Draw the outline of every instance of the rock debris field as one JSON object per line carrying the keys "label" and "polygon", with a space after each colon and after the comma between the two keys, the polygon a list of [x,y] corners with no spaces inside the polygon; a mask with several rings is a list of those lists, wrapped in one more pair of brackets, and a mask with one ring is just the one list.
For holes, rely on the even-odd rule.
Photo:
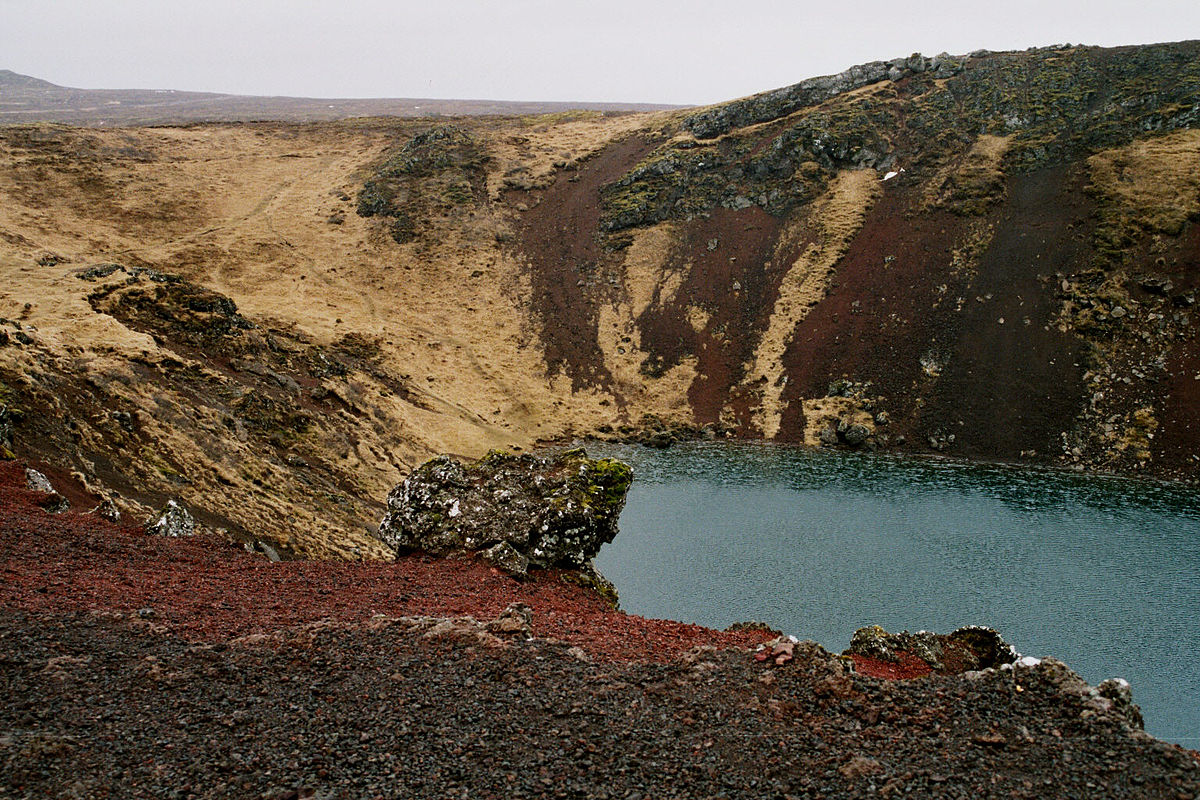
{"label": "rock debris field", "polygon": [[480,563],[408,557],[391,564],[273,562],[203,536],[171,541],[78,512],[46,513],[22,482],[23,466],[0,463],[0,687],[0,797],[353,798],[1061,797],[1195,798],[1200,791],[1198,754],[1150,738],[1096,699],[1072,672],[1051,659],[1030,667],[894,681],[867,676],[814,645],[799,643],[787,664],[755,661],[751,650],[768,632],[728,633],[625,615],[549,570],[522,584]]}

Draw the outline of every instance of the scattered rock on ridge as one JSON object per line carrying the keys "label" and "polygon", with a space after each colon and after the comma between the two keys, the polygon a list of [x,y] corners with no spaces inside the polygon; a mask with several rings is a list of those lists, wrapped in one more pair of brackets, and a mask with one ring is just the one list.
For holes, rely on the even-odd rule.
{"label": "scattered rock on ridge", "polygon": [[510,544],[502,541],[481,552],[482,558],[497,567],[510,574],[517,575],[523,575],[527,573],[530,561],[520,552]]}
{"label": "scattered rock on ridge", "polygon": [[121,513],[111,497],[106,497],[96,506],[89,513],[107,520],[114,523],[119,523],[121,518]]}
{"label": "scattered rock on ridge", "polygon": [[281,562],[283,559],[279,551],[272,545],[259,539],[253,539],[243,544],[244,549],[249,552],[263,554],[270,562]]}
{"label": "scattered rock on ridge", "polygon": [[43,494],[47,496],[37,504],[49,513],[61,513],[69,509],[70,504],[65,497],[58,493],[45,475],[38,471],[27,467],[25,471],[26,485],[30,490]]}
{"label": "scattered rock on ridge", "polygon": [[379,528],[379,538],[399,555],[420,551],[437,557],[483,551],[488,560],[512,574],[522,576],[529,567],[580,569],[617,533],[617,521],[633,476],[629,466],[612,459],[590,459],[582,449],[574,449],[555,457],[509,454],[494,450],[475,463],[463,463],[444,455],[425,463],[388,494],[386,514]]}
{"label": "scattered rock on ridge", "polygon": [[1111,702],[1111,708],[1115,709],[1132,727],[1139,730],[1144,729],[1144,722],[1140,707],[1133,702],[1132,691],[1129,682],[1120,678],[1110,678],[1097,685],[1096,690],[1100,696]]}
{"label": "scattered rock on ridge", "polygon": [[27,467],[25,471],[26,481],[26,485],[30,490],[49,494],[54,492],[53,486],[45,475],[38,471]]}
{"label": "scattered rock on ridge", "polygon": [[517,636],[526,639],[532,638],[532,610],[526,603],[519,602],[508,605],[496,619],[486,624],[486,629],[490,632],[497,634]]}
{"label": "scattered rock on ridge", "polygon": [[748,620],[746,621],[739,621],[731,624],[724,629],[727,632],[756,631],[772,634],[776,637],[780,637],[784,634],[779,630],[762,621],[756,620]]}
{"label": "scattered rock on ridge", "polygon": [[877,625],[860,628],[854,634],[846,655],[855,655],[890,663],[898,662],[902,653],[914,656],[937,672],[960,673],[970,670],[980,670],[1013,663],[1019,655],[994,629],[979,626],[965,626],[945,635],[922,631],[916,633],[902,632],[894,635]]}
{"label": "scattered rock on ridge", "polygon": [[1042,659],[1022,658],[1011,667],[1019,670],[1027,683],[1032,678],[1044,681],[1053,687],[1058,694],[1080,704],[1079,718],[1084,719],[1099,717],[1113,717],[1133,730],[1143,731],[1143,720],[1140,709],[1132,700],[1132,693],[1129,683],[1119,678],[1109,679],[1094,687],[1090,685],[1067,665],[1055,658],[1049,657]]}
{"label": "scattered rock on ridge", "polygon": [[865,443],[871,435],[871,430],[865,426],[861,424],[843,421],[838,424],[837,431],[838,435],[844,440],[846,444],[852,447],[858,447]]}
{"label": "scattered rock on ridge", "polygon": [[885,62],[876,61],[854,66],[837,74],[810,78],[793,85],[751,96],[697,112],[684,119],[683,126],[699,139],[713,139],[736,128],[778,119],[806,107],[815,106],[833,97],[887,80],[895,82],[929,71],[938,81],[950,78],[964,71],[966,57],[942,53],[932,58],[915,53],[908,57]]}
{"label": "scattered rock on ridge", "polygon": [[166,507],[157,515],[147,522],[145,529],[148,534],[172,537],[185,537],[195,535],[195,521],[186,508],[176,501],[172,499],[167,501]]}

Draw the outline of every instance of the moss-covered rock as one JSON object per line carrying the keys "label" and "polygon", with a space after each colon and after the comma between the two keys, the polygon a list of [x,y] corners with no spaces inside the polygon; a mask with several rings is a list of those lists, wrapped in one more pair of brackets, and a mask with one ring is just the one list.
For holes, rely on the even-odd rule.
{"label": "moss-covered rock", "polygon": [[852,637],[851,647],[844,653],[864,656],[886,662],[897,663],[902,652],[915,656],[935,671],[953,673],[997,667],[1011,663],[1018,658],[1017,652],[993,629],[980,626],[965,626],[945,635],[924,631],[892,634],[877,624],[858,629]]}
{"label": "moss-covered rock", "polygon": [[[175,275],[137,267],[126,268],[118,265],[104,265],[104,269],[96,272],[89,270],[78,274],[81,279],[94,280],[109,278],[110,282],[90,294],[88,299],[94,310],[113,316],[133,329],[150,333],[159,341],[233,355],[243,351],[246,333],[258,327],[241,315],[232,299],[205,287],[191,283]],[[114,282],[118,272],[126,278],[120,282]]]}
{"label": "moss-covered rock", "polygon": [[492,451],[476,462],[464,463],[444,455],[423,464],[387,496],[387,514],[379,528],[379,538],[399,555],[417,551],[439,556],[488,551],[504,543],[528,560],[529,567],[584,569],[602,545],[615,538],[619,515],[632,479],[632,470],[616,459],[590,459],[582,449],[574,449],[552,458]]}
{"label": "moss-covered rock", "polygon": [[364,217],[381,217],[389,219],[388,232],[395,241],[402,244],[416,239],[420,233],[420,221],[431,214],[482,203],[486,196],[486,152],[475,137],[458,125],[438,126],[414,136],[388,157],[364,183],[357,197],[357,213]]}

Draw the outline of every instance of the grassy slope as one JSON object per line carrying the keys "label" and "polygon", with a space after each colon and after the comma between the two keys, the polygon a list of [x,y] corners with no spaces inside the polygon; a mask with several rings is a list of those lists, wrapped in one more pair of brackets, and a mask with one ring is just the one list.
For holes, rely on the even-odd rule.
{"label": "grassy slope", "polygon": [[387,490],[421,459],[439,450],[470,454],[566,435],[635,428],[651,415],[666,424],[711,424],[741,435],[813,442],[837,421],[865,426],[871,446],[1191,476],[1200,368],[1190,303],[1199,261],[1195,45],[1121,51],[1055,50],[928,64],[805,106],[778,92],[705,111],[613,116],[585,113],[447,122],[390,120],[98,130],[29,125],[0,129],[0,401],[14,412],[14,450],[79,475],[98,489],[120,492],[131,511],[180,495],[207,523],[315,555],[378,555],[370,534]]}

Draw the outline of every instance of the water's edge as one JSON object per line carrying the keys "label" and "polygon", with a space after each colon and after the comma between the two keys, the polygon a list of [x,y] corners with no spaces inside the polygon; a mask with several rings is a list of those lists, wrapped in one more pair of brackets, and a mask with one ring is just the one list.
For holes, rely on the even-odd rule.
{"label": "water's edge", "polygon": [[616,540],[601,551],[596,565],[617,587],[627,612],[718,627],[753,618],[840,652],[856,628],[877,623],[892,631],[927,629],[945,632],[969,623],[994,627],[1026,654],[1062,658],[1092,684],[1114,675],[1130,680],[1151,734],[1195,748],[1200,736],[1200,673],[1191,658],[1200,648],[1194,609],[1200,609],[1200,492],[1182,485],[1060,471],[866,454],[852,455],[757,443],[695,442],[665,450],[590,442],[589,453],[621,458],[634,466],[635,478]]}

